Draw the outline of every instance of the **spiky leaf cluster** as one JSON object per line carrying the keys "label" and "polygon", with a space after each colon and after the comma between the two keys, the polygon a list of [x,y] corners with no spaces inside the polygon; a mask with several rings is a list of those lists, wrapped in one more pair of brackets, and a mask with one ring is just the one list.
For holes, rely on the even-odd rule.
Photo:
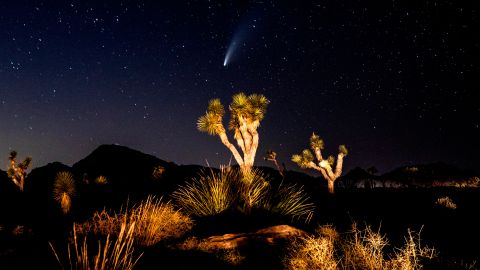
{"label": "spiky leaf cluster", "polygon": [[12,161],[16,159],[17,153],[17,152],[13,150],[13,151],[10,152],[9,156],[9,160]]}
{"label": "spiky leaf cluster", "polygon": [[335,162],[335,157],[331,155],[330,155],[327,160],[327,161],[330,166],[334,166],[333,165]]}
{"label": "spiky leaf cluster", "polygon": [[243,93],[238,93],[232,97],[232,102],[229,107],[231,114],[231,118],[229,122],[229,129],[234,130],[239,127],[241,118],[245,119],[248,123],[259,122],[263,120],[269,100],[263,95],[257,94],[252,94],[248,96]]}
{"label": "spiky leaf cluster", "polygon": [[72,197],[75,193],[76,187],[75,189],[75,184],[72,173],[67,171],[57,173],[55,180],[53,192],[55,200],[59,203],[61,207],[64,214],[68,213],[71,207]]}
{"label": "spiky leaf cluster", "polygon": [[221,103],[219,99],[210,100],[208,105],[206,114],[200,117],[197,121],[197,127],[199,131],[207,133],[211,135],[216,135],[221,133],[225,131],[222,123],[222,119],[224,115],[225,111],[224,107]]}
{"label": "spiky leaf cluster", "polygon": [[57,173],[54,183],[54,189],[53,189],[55,200],[60,201],[61,199],[61,195],[64,193],[71,197],[75,194],[76,190],[74,178],[72,173],[67,171],[64,171]]}
{"label": "spiky leaf cluster", "polygon": [[19,168],[23,170],[28,170],[26,169],[30,166],[32,159],[31,157],[27,157],[23,162],[18,165]]}
{"label": "spiky leaf cluster", "polygon": [[324,149],[324,141],[319,136],[314,133],[313,133],[310,139],[310,143],[311,147],[313,150],[320,149],[320,150]]}
{"label": "spiky leaf cluster", "polygon": [[345,145],[340,145],[339,148],[339,152],[343,154],[345,156],[349,155],[348,154],[348,150]]}
{"label": "spiky leaf cluster", "polygon": [[303,150],[301,155],[299,155],[297,154],[292,156],[292,161],[302,168],[308,168],[310,167],[310,163],[314,160],[314,156],[310,150],[306,149],[304,150]]}

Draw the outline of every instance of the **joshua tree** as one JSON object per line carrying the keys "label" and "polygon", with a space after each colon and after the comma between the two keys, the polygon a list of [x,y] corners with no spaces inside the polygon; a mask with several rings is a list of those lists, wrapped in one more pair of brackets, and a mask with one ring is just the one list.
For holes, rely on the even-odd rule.
{"label": "joshua tree", "polygon": [[13,183],[19,187],[20,191],[24,191],[24,183],[27,172],[26,172],[31,163],[32,159],[31,157],[26,157],[24,161],[19,164],[18,165],[16,161],[17,153],[16,151],[11,151],[9,157],[10,165],[7,172],[8,173],[8,177],[13,181]]}
{"label": "joshua tree", "polygon": [[[302,154],[296,154],[292,156],[292,161],[298,164],[302,168],[311,168],[321,172],[322,176],[328,181],[328,190],[330,194],[334,194],[334,184],[336,179],[341,175],[342,171],[343,163],[343,158],[349,153],[345,145],[340,145],[335,168],[335,173],[332,168],[335,162],[335,158],[331,156],[324,160],[321,152],[324,148],[324,141],[317,135],[313,133],[310,139],[310,145],[315,155],[315,157],[311,151],[307,149],[303,150]],[[316,162],[313,160],[316,158]]]}
{"label": "joshua tree", "polygon": [[280,168],[279,164],[278,163],[276,158],[277,154],[277,153],[271,150],[267,150],[266,155],[265,153],[264,159],[268,161],[272,161],[275,165],[278,171],[282,177],[282,178],[286,177],[284,175],[284,171],[286,170],[284,164],[282,164],[283,168]]}
{"label": "joshua tree", "polygon": [[259,142],[259,136],[257,129],[266,112],[266,109],[269,102],[265,96],[258,94],[252,94],[248,96],[243,93],[238,93],[232,97],[232,103],[229,105],[230,117],[228,128],[233,131],[236,142],[243,154],[243,157],[235,146],[229,140],[226,134],[226,130],[222,122],[225,111],[224,107],[219,99],[213,99],[209,101],[208,107],[205,115],[198,118],[197,127],[201,132],[205,132],[211,135],[218,135],[221,141],[231,152],[236,161],[239,165],[244,175],[248,175],[253,165]]}

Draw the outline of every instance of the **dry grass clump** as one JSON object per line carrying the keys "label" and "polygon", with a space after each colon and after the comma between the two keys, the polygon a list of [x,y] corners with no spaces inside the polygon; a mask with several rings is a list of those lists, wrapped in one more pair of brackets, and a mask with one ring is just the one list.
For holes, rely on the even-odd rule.
{"label": "dry grass clump", "polygon": [[74,179],[72,173],[67,171],[58,172],[55,178],[53,192],[54,198],[60,205],[64,214],[67,214],[70,210],[72,201],[72,197],[75,195],[76,189]]}
{"label": "dry grass clump", "polygon": [[415,237],[409,229],[404,246],[395,250],[394,254],[386,254],[383,248],[389,244],[386,237],[379,232],[375,232],[368,225],[364,230],[360,230],[354,223],[353,229],[342,237],[335,229],[329,226],[323,226],[317,229],[317,234],[313,236],[302,237],[293,243],[284,262],[286,269],[346,269],[393,270],[407,270],[422,269],[421,261],[425,259],[433,259],[436,255],[434,249],[422,246],[420,242],[420,232]]}
{"label": "dry grass clump", "polygon": [[[82,270],[132,270],[142,255],[134,256],[134,239],[135,223],[127,224],[126,219],[121,225],[115,240],[112,240],[110,234],[108,234],[104,242],[99,241],[96,252],[92,252],[87,243],[87,236],[83,236],[83,240],[79,243],[76,231],[75,224],[73,231],[73,243],[68,245],[68,262],[70,266],[69,269]],[[49,243],[62,269],[66,269],[65,268],[51,243]]]}
{"label": "dry grass clump", "polygon": [[127,225],[136,224],[133,234],[136,244],[143,246],[151,246],[163,240],[180,237],[192,228],[193,224],[192,219],[176,210],[170,202],[164,203],[153,196],[149,196],[146,200],[137,205],[120,213],[109,214],[104,210],[101,212],[96,212],[90,220],[77,227],[77,233],[86,234],[90,232],[103,235],[114,234],[118,234],[121,229],[122,222],[126,219]]}
{"label": "dry grass clump", "polygon": [[457,208],[457,206],[450,197],[446,196],[438,198],[435,204],[442,206],[443,206],[449,209],[453,209],[453,210]]}
{"label": "dry grass clump", "polygon": [[332,270],[338,269],[338,263],[335,257],[335,239],[321,236],[319,237],[308,236],[298,240],[294,245],[296,246],[291,251],[290,256],[285,262],[286,269],[299,270],[319,269]]}
{"label": "dry grass clump", "polygon": [[377,269],[379,270],[388,268],[388,263],[385,259],[383,249],[388,243],[388,241],[384,235],[381,235],[379,231],[375,232],[371,230],[370,226],[368,226],[363,230],[361,230],[353,223],[351,234],[349,238],[342,246],[344,256],[343,263],[347,267],[356,267],[360,269]]}

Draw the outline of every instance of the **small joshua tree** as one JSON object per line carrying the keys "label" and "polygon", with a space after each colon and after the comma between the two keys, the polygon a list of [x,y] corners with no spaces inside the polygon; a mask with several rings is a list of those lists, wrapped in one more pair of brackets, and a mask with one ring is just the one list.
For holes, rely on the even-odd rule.
{"label": "small joshua tree", "polygon": [[281,164],[284,166],[281,169],[277,161],[276,156],[277,158],[277,153],[271,150],[267,150],[266,155],[265,153],[264,159],[268,161],[272,161],[275,165],[279,173],[282,177],[283,179],[285,176],[284,174],[285,168],[284,164]]}
{"label": "small joshua tree", "polygon": [[[341,175],[342,171],[343,163],[343,158],[349,153],[345,145],[340,145],[335,168],[334,172],[332,168],[334,166],[335,160],[334,156],[330,156],[326,159],[324,159],[321,152],[324,148],[324,141],[317,135],[313,133],[310,139],[310,146],[314,153],[307,149],[303,150],[302,154],[296,154],[292,156],[292,161],[294,162],[302,168],[309,168],[314,169],[320,172],[324,178],[328,181],[328,190],[330,194],[334,194],[334,184],[336,179]],[[316,162],[313,160],[316,158]]]}
{"label": "small joshua tree", "polygon": [[10,165],[7,172],[8,173],[8,177],[13,181],[13,183],[19,187],[20,191],[24,191],[24,182],[27,174],[27,170],[31,163],[32,159],[31,157],[26,157],[24,161],[19,164],[18,165],[16,161],[17,153],[16,151],[11,151],[9,157]]}
{"label": "small joshua tree", "polygon": [[59,203],[61,207],[64,214],[68,213],[71,207],[72,197],[75,193],[75,183],[73,178],[73,174],[67,171],[57,173],[55,178],[54,187],[53,191],[55,200]]}
{"label": "small joshua tree", "polygon": [[257,129],[264,117],[269,102],[265,96],[258,94],[253,94],[248,96],[243,93],[240,93],[233,96],[231,104],[229,105],[230,119],[228,128],[233,131],[236,142],[243,154],[243,157],[235,146],[229,140],[226,134],[226,130],[222,122],[225,111],[224,107],[219,99],[214,99],[210,100],[207,109],[206,114],[200,117],[197,122],[197,127],[201,132],[205,132],[211,135],[218,135],[222,143],[230,150],[241,169],[244,175],[248,175],[253,165],[259,142],[259,136]]}

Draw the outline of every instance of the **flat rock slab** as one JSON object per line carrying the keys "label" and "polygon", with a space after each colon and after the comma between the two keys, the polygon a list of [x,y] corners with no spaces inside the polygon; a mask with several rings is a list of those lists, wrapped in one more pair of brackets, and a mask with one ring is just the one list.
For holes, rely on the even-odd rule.
{"label": "flat rock slab", "polygon": [[226,234],[219,236],[213,236],[203,239],[190,239],[180,245],[179,248],[183,250],[188,250],[197,249],[205,251],[226,250],[239,248],[255,242],[256,243],[260,242],[272,245],[282,241],[289,240],[307,235],[308,234],[304,231],[288,225],[278,225],[258,230],[258,231],[251,233]]}

